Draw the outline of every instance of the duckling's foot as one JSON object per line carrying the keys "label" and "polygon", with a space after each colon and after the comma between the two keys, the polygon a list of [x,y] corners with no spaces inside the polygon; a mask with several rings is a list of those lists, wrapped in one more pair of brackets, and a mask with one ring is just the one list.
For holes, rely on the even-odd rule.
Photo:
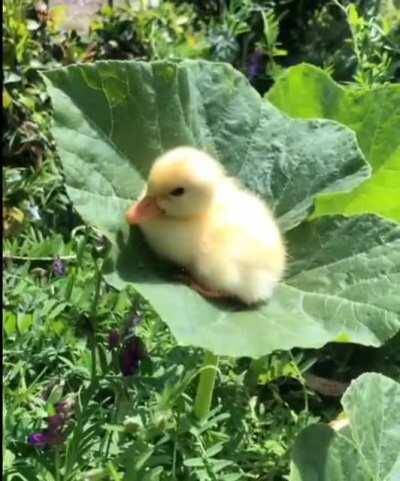
{"label": "duckling's foot", "polygon": [[177,280],[185,284],[189,287],[196,291],[204,297],[214,299],[226,298],[226,295],[222,294],[221,292],[209,289],[202,286],[190,277],[184,274],[180,274],[176,276]]}

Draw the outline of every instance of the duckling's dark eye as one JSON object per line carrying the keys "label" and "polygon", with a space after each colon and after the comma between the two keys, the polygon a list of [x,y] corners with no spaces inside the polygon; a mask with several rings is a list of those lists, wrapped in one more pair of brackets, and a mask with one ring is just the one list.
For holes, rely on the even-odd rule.
{"label": "duckling's dark eye", "polygon": [[176,188],[170,192],[170,195],[176,196],[180,196],[184,194],[185,190],[183,187],[178,187]]}

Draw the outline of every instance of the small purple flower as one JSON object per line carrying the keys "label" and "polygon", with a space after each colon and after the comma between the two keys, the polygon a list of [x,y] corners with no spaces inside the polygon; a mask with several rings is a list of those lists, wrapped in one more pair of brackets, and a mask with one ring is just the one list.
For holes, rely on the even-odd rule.
{"label": "small purple flower", "polygon": [[121,339],[121,337],[119,332],[117,329],[113,329],[109,334],[108,339],[108,345],[111,350],[116,348],[119,346]]}
{"label": "small purple flower", "polygon": [[62,443],[65,440],[61,433],[57,432],[51,432],[50,430],[46,430],[38,433],[34,433],[28,436],[28,443],[34,446],[39,447],[43,447],[50,446]]}
{"label": "small purple flower", "polygon": [[44,447],[47,443],[47,434],[44,432],[40,432],[36,433],[33,433],[28,436],[28,443],[34,446],[40,447]]}
{"label": "small purple flower", "polygon": [[54,414],[56,415],[48,416],[47,420],[49,431],[53,432],[57,432],[61,430],[64,426],[65,422],[65,416],[62,414]]}
{"label": "small purple flower", "polygon": [[59,277],[63,277],[65,276],[67,271],[66,268],[65,262],[63,262],[58,256],[54,261],[52,265],[52,270],[55,276]]}
{"label": "small purple flower", "polygon": [[139,367],[140,361],[146,357],[147,355],[145,348],[140,338],[135,335],[124,347],[124,349],[121,354],[120,362],[122,374],[126,377],[135,374]]}
{"label": "small purple flower", "polygon": [[73,400],[69,399],[56,404],[56,414],[52,415],[47,418],[47,428],[41,432],[33,433],[28,436],[28,443],[33,446],[42,447],[50,446],[62,443],[65,440],[63,431],[68,420],[72,413],[73,404]]}
{"label": "small purple flower", "polygon": [[249,57],[247,72],[248,76],[251,81],[255,80],[255,78],[261,75],[265,70],[265,56],[260,49],[256,49]]}

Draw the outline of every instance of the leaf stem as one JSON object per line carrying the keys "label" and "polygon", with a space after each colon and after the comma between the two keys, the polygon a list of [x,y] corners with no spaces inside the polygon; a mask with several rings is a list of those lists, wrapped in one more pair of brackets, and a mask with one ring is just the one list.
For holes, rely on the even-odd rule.
{"label": "leaf stem", "polygon": [[196,417],[201,420],[207,416],[210,410],[215,383],[218,361],[220,358],[207,350],[204,357],[203,368],[201,371],[195,400],[194,411]]}

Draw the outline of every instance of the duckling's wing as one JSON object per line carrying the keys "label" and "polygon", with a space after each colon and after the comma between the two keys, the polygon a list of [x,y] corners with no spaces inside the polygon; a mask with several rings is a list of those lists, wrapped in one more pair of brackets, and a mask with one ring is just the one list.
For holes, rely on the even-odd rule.
{"label": "duckling's wing", "polygon": [[215,290],[237,297],[246,303],[250,304],[264,300],[270,297],[275,286],[282,276],[284,268],[284,254],[280,243],[272,242],[269,236],[265,238],[266,232],[262,235],[255,229],[244,228],[242,223],[233,223],[218,226],[208,241],[204,243],[202,253],[198,258],[195,268],[195,276],[206,286]]}
{"label": "duckling's wing", "polygon": [[225,257],[226,261],[230,260],[239,264],[244,267],[273,267],[278,260],[280,262],[284,252],[284,248],[281,236],[277,227],[274,223],[267,222],[263,225],[244,225],[240,223],[226,225],[216,232],[215,247]]}
{"label": "duckling's wing", "polygon": [[268,267],[277,255],[281,259],[284,248],[282,237],[277,224],[271,212],[262,200],[249,191],[236,190],[229,203],[220,213],[215,220],[214,226],[215,246],[224,250],[226,256],[246,265],[255,265]]}

